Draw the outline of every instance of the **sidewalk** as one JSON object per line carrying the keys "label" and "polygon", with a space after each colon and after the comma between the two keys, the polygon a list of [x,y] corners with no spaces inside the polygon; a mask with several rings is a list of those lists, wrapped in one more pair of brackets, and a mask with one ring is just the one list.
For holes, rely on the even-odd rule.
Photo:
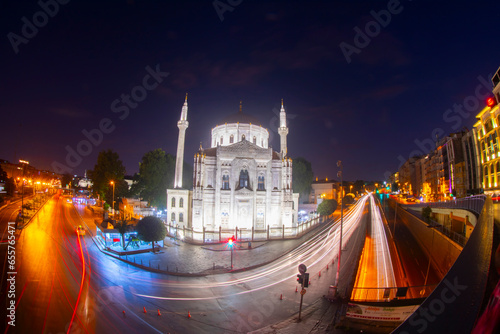
{"label": "sidewalk", "polygon": [[[128,256],[120,256],[106,251],[95,235],[96,227],[91,211],[82,207],[74,206],[77,210],[89,229],[96,244],[103,253],[129,263],[135,264],[143,269],[177,275],[198,276],[230,272],[231,262],[231,250],[224,244],[196,245],[188,244],[172,238],[165,238],[164,243],[165,247],[158,253],[154,254],[150,252]],[[248,248],[248,242],[236,243],[233,252],[233,272],[246,270],[269,263],[286,254],[320,231],[332,223],[320,223],[317,228],[296,239],[251,242],[253,247]]]}
{"label": "sidewalk", "polygon": [[[284,334],[307,333],[311,334],[316,333],[329,333],[338,334],[350,332],[348,330],[337,326],[345,314],[347,307],[347,301],[350,296],[342,296],[345,300],[337,299],[333,301],[329,301],[325,298],[321,298],[312,303],[309,307],[303,309],[300,322],[298,322],[298,314],[278,323],[268,326],[252,332],[249,334]],[[365,239],[366,231],[366,218],[351,238],[345,247],[342,253],[341,268],[339,282],[339,293],[343,295],[347,292],[351,291],[356,277],[359,259]],[[337,267],[337,260],[332,267]],[[325,287],[325,293],[329,290]]]}

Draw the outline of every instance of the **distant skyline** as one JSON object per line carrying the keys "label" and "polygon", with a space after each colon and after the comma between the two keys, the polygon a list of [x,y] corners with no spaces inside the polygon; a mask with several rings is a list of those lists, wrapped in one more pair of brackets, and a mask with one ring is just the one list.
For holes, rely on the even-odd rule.
{"label": "distant skyline", "polygon": [[[0,111],[4,118],[0,139],[0,158],[15,162],[22,158],[40,169],[66,168],[72,174],[82,175],[94,166],[99,152],[110,148],[118,153],[130,176],[138,171],[140,160],[146,152],[159,148],[175,156],[178,130],[177,124],[186,92],[189,106],[185,158],[190,165],[199,146],[210,147],[210,129],[238,110],[242,100],[244,112],[259,119],[269,131],[271,147],[279,151],[278,112],[282,98],[288,115],[288,152],[291,157],[303,157],[311,162],[315,177],[334,179],[337,171],[336,160],[343,160],[345,180],[382,180],[410,156],[430,150],[436,138],[471,127],[491,90],[491,76],[500,65],[499,50],[495,47],[496,15],[500,9],[498,2],[439,3],[428,1],[338,1],[292,2],[242,1],[232,7],[225,1],[197,1],[175,2],[131,1],[89,2],[43,0],[27,2],[5,1],[0,6],[2,69]],[[80,159],[66,160],[68,150],[80,151]]]}

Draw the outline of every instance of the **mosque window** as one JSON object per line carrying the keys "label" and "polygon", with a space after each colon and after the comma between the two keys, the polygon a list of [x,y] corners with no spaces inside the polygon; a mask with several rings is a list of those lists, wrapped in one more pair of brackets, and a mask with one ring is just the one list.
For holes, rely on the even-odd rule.
{"label": "mosque window", "polygon": [[220,140],[220,144],[223,145],[223,136],[221,136]]}
{"label": "mosque window", "polygon": [[257,145],[256,144],[257,140],[255,136],[253,138],[253,144]]}
{"label": "mosque window", "polygon": [[180,198],[179,203],[179,207],[182,208],[183,208],[183,198]]}
{"label": "mosque window", "polygon": [[223,175],[222,180],[222,188],[223,190],[227,190],[231,189],[229,187],[229,176],[230,175],[227,174]]}
{"label": "mosque window", "polygon": [[258,186],[257,190],[265,190],[264,183],[264,176],[262,175],[258,177]]}
{"label": "mosque window", "polygon": [[183,213],[179,213],[179,222],[183,222]]}
{"label": "mosque window", "polygon": [[239,183],[239,187],[242,188],[248,188],[248,178],[249,180],[248,171],[246,170],[241,170],[240,174]]}
{"label": "mosque window", "polygon": [[234,137],[232,134],[230,137],[230,143],[234,143]]}
{"label": "mosque window", "polygon": [[242,141],[246,139],[244,138],[246,138],[244,134],[242,136]]}
{"label": "mosque window", "polygon": [[171,202],[171,207],[175,207],[176,203],[175,197],[172,197]]}
{"label": "mosque window", "polygon": [[175,212],[171,213],[171,221],[175,221],[175,213],[173,213]]}

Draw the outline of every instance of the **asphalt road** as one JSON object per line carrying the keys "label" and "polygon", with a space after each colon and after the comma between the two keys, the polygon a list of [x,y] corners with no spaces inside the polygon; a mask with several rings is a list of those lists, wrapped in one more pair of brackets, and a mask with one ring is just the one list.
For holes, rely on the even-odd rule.
{"label": "asphalt road", "polygon": [[[16,326],[7,328],[7,333],[241,333],[257,329],[297,314],[300,294],[295,291],[297,286],[296,277],[298,264],[305,263],[309,268],[311,284],[304,298],[305,307],[325,295],[330,285],[334,283],[335,273],[331,265],[337,256],[338,240],[337,224],[307,241],[289,254],[270,264],[247,272],[193,278],[168,276],[143,271],[103,255],[88,235],[79,237],[74,230],[83,222],[72,204],[63,197],[56,196],[45,205],[31,224],[23,230],[17,244],[16,313]],[[344,218],[344,243],[348,241],[350,235],[356,230],[364,204],[362,200],[358,207],[354,207]]]}

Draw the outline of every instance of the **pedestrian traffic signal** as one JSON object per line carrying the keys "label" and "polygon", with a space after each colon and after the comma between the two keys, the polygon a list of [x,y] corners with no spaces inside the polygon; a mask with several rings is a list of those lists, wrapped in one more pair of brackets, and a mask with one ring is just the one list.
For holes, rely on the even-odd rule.
{"label": "pedestrian traffic signal", "polygon": [[309,283],[309,273],[304,273],[303,276],[303,280],[304,284],[303,287],[308,287]]}

